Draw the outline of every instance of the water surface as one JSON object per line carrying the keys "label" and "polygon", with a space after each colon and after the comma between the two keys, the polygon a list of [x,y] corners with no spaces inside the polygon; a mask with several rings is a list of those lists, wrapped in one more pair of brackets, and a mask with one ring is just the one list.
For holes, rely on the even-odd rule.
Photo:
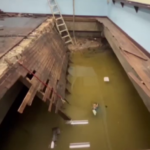
{"label": "water surface", "polygon": [[[69,143],[90,142],[91,147],[84,150],[131,150],[146,149],[150,148],[150,115],[147,110],[138,94],[130,82],[119,62],[111,50],[106,50],[102,52],[101,51],[73,54],[70,58],[72,62],[69,66],[68,70],[69,74],[67,77],[68,83],[67,87],[70,92],[67,96],[67,99],[70,103],[70,105],[65,104],[65,108],[64,110],[72,119],[83,120],[88,120],[90,124],[75,126],[66,125],[62,118],[53,112],[51,113],[48,112],[48,105],[35,97],[32,107],[26,107],[24,114],[19,114],[13,109],[8,116],[9,121],[5,127],[5,132],[0,135],[2,139],[0,145],[0,150],[48,150],[52,137],[51,129],[56,126],[60,127],[61,133],[57,143],[56,150],[69,150]],[[92,111],[92,105],[94,102],[98,102],[100,106],[97,116],[93,116]],[[110,83],[105,83],[103,79],[107,76],[110,80]]]}

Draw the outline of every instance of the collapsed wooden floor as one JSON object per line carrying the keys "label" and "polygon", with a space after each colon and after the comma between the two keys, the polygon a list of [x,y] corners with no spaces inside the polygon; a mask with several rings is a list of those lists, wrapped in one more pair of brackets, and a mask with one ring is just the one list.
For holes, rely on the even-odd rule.
{"label": "collapsed wooden floor", "polygon": [[106,18],[98,18],[97,21],[103,24],[104,28],[104,35],[113,49],[118,58],[123,66],[129,77],[133,82],[135,86],[138,90],[137,90],[142,98],[149,111],[150,111],[150,60],[148,56],[140,49],[124,34],[108,19]]}
{"label": "collapsed wooden floor", "polygon": [[[22,41],[15,43],[11,49],[4,51],[2,56],[0,60],[0,97],[1,99],[4,95],[17,80],[22,81],[25,85],[29,87],[29,90],[21,104],[18,110],[22,114],[27,105],[31,107],[33,100],[36,95],[40,97],[44,102],[48,101],[49,105],[48,111],[51,111],[53,103],[55,106],[55,110],[57,113],[63,103],[60,97],[65,98],[66,77],[66,73],[68,62],[68,56],[66,52],[66,48],[61,38],[55,29],[54,24],[52,19],[48,19],[43,22],[47,18],[42,18],[40,23],[42,23],[37,29],[35,25],[32,33],[28,32],[28,34],[24,35]],[[36,77],[37,77],[41,80],[48,85],[48,87],[39,82]],[[4,36],[4,31],[2,30],[0,34]],[[58,93],[59,97],[56,93]],[[13,20],[13,18],[10,19]]]}

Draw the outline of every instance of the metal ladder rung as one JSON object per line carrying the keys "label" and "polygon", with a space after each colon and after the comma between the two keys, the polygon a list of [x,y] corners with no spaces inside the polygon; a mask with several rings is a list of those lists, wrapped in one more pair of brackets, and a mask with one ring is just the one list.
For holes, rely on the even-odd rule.
{"label": "metal ladder rung", "polygon": [[59,26],[57,27],[65,25],[64,23],[56,26]]}
{"label": "metal ladder rung", "polygon": [[67,29],[63,29],[65,30],[60,31],[60,33],[67,31]]}
{"label": "metal ladder rung", "polygon": [[64,36],[61,38],[65,38],[70,36],[68,35]]}
{"label": "metal ladder rung", "polygon": [[[65,44],[70,43],[74,44],[73,43],[71,36],[70,38],[70,34],[69,32],[66,24],[60,11],[56,1],[58,0],[48,0],[49,2],[49,3],[51,10],[52,13],[54,18],[55,18],[55,23],[60,35],[63,40]],[[61,34],[64,32],[65,35]],[[60,21],[60,22],[58,21],[59,19]],[[67,38],[68,36],[68,40]]]}
{"label": "metal ladder rung", "polygon": [[65,44],[72,42],[71,43],[73,42],[70,40],[68,41],[66,41]]}
{"label": "metal ladder rung", "polygon": [[58,20],[62,19],[62,17],[61,17],[57,18],[55,19]]}

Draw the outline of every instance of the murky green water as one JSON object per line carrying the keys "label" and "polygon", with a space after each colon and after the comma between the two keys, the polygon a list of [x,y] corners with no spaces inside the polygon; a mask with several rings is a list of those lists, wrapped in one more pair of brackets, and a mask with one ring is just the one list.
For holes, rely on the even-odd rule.
{"label": "murky green water", "polygon": [[[71,103],[71,106],[67,110],[73,118],[78,119],[88,119],[90,123],[89,125],[80,127],[74,131],[71,131],[74,136],[73,142],[77,142],[84,141],[91,142],[91,149],[97,150],[101,149],[106,150],[118,150],[141,149],[145,149],[150,147],[150,115],[146,109],[141,99],[130,82],[123,69],[114,54],[109,50],[97,53],[93,53],[89,52],[84,54],[74,54],[71,58],[73,63],[70,64],[69,73],[68,79],[71,84],[67,86],[71,93],[68,97],[68,99]],[[98,102],[100,105],[100,109],[96,117],[92,115],[91,108],[93,102]],[[110,77],[110,82],[108,83],[104,82],[104,77]]]}
{"label": "murky green water", "polygon": [[[70,105],[65,105],[65,112],[74,119],[80,120],[88,120],[90,124],[75,126],[66,125],[62,118],[57,115],[58,114],[48,112],[48,106],[40,100],[36,98],[32,106],[26,108],[25,112],[21,115],[14,111],[11,112],[9,116],[11,119],[5,128],[6,132],[0,135],[3,139],[0,145],[0,150],[48,150],[48,147],[51,142],[52,135],[51,131],[52,127],[59,126],[62,131],[57,143],[56,150],[69,150],[69,143],[90,142],[91,147],[84,150],[131,150],[146,149],[150,148],[150,115],[139,96],[133,87],[114,54],[108,50],[103,52],[90,53],[80,54],[80,53],[72,55],[71,60],[74,63],[70,63],[68,79],[70,84],[68,82],[68,88],[72,94],[67,95],[67,99],[70,103]],[[92,106],[93,102],[97,102],[101,105],[97,116],[93,116],[92,111]],[[110,77],[110,82],[106,83],[102,80],[106,76]]]}

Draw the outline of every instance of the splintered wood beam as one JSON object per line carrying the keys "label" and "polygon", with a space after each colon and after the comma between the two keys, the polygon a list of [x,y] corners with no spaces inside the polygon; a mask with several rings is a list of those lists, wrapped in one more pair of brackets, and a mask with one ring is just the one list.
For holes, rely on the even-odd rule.
{"label": "splintered wood beam", "polygon": [[58,67],[61,67],[57,65],[56,65],[54,70],[53,71],[53,77],[52,75],[53,83],[53,88],[52,99],[51,97],[49,106],[48,111],[51,112],[52,106],[54,102],[55,104],[55,100],[57,96],[56,93],[57,80],[58,76],[57,71],[58,73]]}
{"label": "splintered wood beam", "polygon": [[48,87],[46,89],[43,99],[44,102],[46,102],[47,98],[48,100],[51,92],[51,89],[49,87],[53,86],[50,84],[52,83],[51,80],[51,76],[50,75],[54,65],[55,61],[55,59],[53,59],[51,65],[50,63],[49,72],[48,71],[49,75],[48,77],[49,79]]}
{"label": "splintered wood beam", "polygon": [[[45,67],[47,64],[49,60],[49,58],[47,57],[43,57],[42,61],[40,62],[42,62],[38,68],[38,70],[36,76],[33,77],[32,81],[31,81],[33,85],[37,84],[35,83],[38,82],[38,85],[36,87],[36,91],[37,93],[37,89],[38,91],[41,84],[42,84],[41,81],[38,80],[37,77],[41,79],[39,80],[43,80],[43,76],[44,72],[43,72],[45,68]],[[28,101],[28,105],[31,106],[32,104],[33,99],[29,99]]]}
{"label": "splintered wood beam", "polygon": [[[61,74],[62,76],[64,72],[63,71],[63,66],[65,66],[66,65],[67,67],[66,60],[65,62],[66,58],[66,54],[64,54],[61,64],[60,70],[59,71],[58,78],[56,79],[60,80]],[[62,103],[62,99],[58,98],[57,99],[55,110],[55,114],[56,112],[57,114],[59,109],[60,103]],[[60,94],[59,87],[59,85],[60,83],[61,85],[61,81],[59,81],[59,83],[58,82],[56,86],[58,86],[56,88],[58,93]],[[65,87],[63,88],[65,89]],[[66,90],[64,90],[64,91],[65,91]]]}
{"label": "splintered wood beam", "polygon": [[[52,95],[52,98],[50,100],[48,111],[51,112],[52,106],[54,104],[57,97],[57,94],[55,90],[55,87],[54,87]],[[57,80],[56,82],[55,80],[55,86],[56,84]]]}
{"label": "splintered wood beam", "polygon": [[[43,71],[45,73],[42,74],[43,76],[44,83],[47,83],[47,80],[49,80],[50,74],[50,69],[53,64],[54,60],[54,58],[50,57],[50,58]],[[43,84],[41,84],[40,88],[41,92],[45,93],[44,92],[45,89],[46,91],[47,87]]]}
{"label": "splintered wood beam", "polygon": [[35,63],[35,65],[33,67],[37,69],[38,69],[36,73],[36,76],[34,74],[33,78],[31,80],[31,84],[32,84],[28,92],[23,100],[23,101],[20,106],[18,110],[19,113],[23,113],[24,110],[27,104],[30,106],[31,106],[33,100],[36,94],[40,84],[40,81],[36,78],[37,77],[35,76],[41,77],[42,72],[43,74],[43,69],[44,69],[46,62],[47,64],[48,56],[43,57],[45,56],[43,56],[40,62]]}
{"label": "splintered wood beam", "polygon": [[[51,112],[53,103],[54,101],[54,97],[52,95],[52,98],[50,100],[48,111]],[[54,93],[53,92],[53,94],[54,94]]]}
{"label": "splintered wood beam", "polygon": [[32,84],[31,81],[26,78],[25,78],[21,76],[19,80],[27,87],[30,88]]}
{"label": "splintered wood beam", "polygon": [[35,86],[39,85],[38,84],[38,81],[37,84],[34,86],[32,85],[25,97],[18,110],[19,113],[23,113],[24,110],[29,100],[33,100],[36,94],[37,90]]}
{"label": "splintered wood beam", "polygon": [[61,65],[58,76],[58,79],[60,79],[61,73],[63,68],[63,64],[64,64],[66,57],[66,53],[63,57]]}

